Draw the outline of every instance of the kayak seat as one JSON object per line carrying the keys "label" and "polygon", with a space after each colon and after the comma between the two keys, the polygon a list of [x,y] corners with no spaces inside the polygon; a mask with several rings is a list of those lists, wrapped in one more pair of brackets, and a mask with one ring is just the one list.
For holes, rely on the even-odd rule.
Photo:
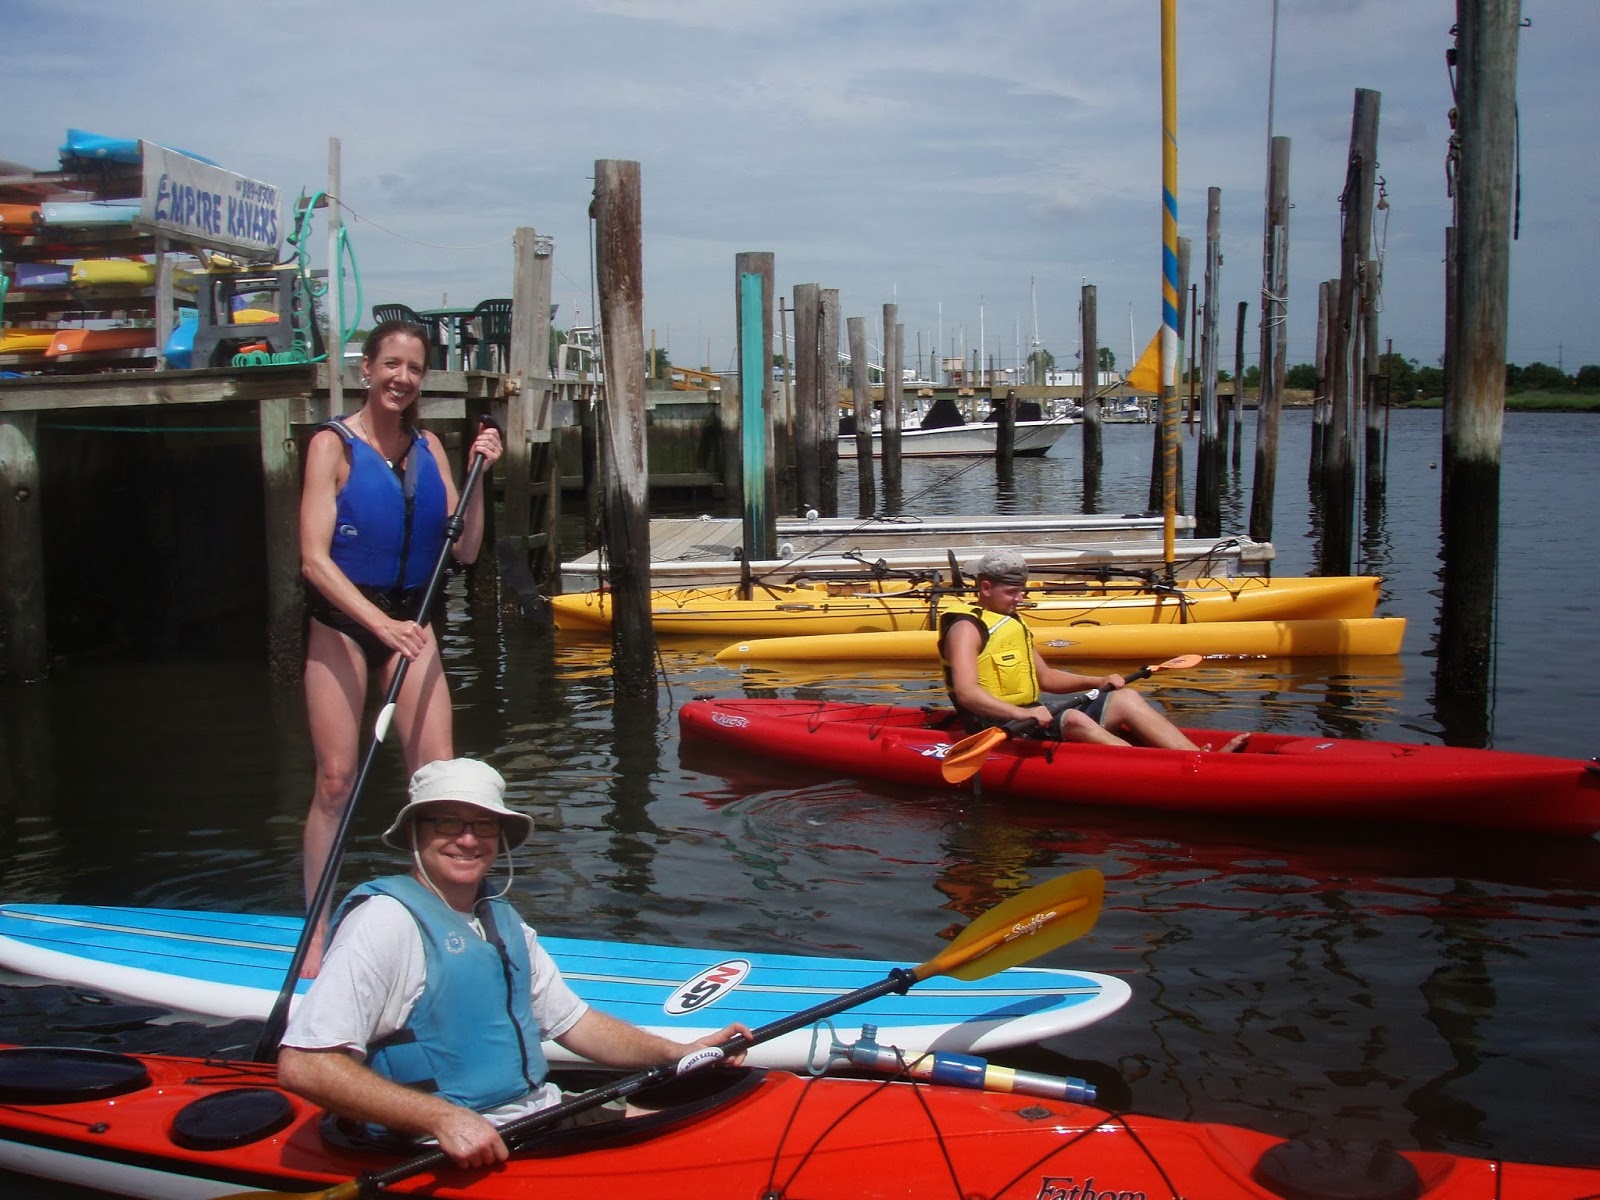
{"label": "kayak seat", "polygon": [[1303,1137],[1276,1144],[1261,1155],[1251,1174],[1253,1181],[1286,1200],[1414,1200],[1423,1194],[1423,1184],[1415,1167],[1392,1148],[1377,1144],[1326,1138]]}
{"label": "kayak seat", "polygon": [[105,1099],[144,1088],[151,1083],[148,1071],[138,1059],[116,1053],[85,1048],[18,1047],[0,1050],[0,1103],[46,1105]]}
{"label": "kayak seat", "polygon": [[176,1114],[170,1132],[171,1141],[187,1149],[202,1151],[234,1148],[271,1136],[289,1124],[295,1114],[294,1106],[283,1092],[273,1088],[232,1088],[203,1097],[186,1105]]}

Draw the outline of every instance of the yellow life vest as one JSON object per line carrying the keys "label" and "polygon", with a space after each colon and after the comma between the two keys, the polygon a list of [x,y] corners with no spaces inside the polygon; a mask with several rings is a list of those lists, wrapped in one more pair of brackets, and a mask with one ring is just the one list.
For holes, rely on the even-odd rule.
{"label": "yellow life vest", "polygon": [[955,621],[972,619],[984,626],[985,637],[977,658],[977,680],[989,693],[1002,701],[1022,707],[1030,707],[1039,701],[1039,688],[1031,632],[1019,618],[994,612],[975,605],[970,612],[948,612],[942,617],[939,646],[947,687],[951,685],[950,666],[945,646],[948,630]]}

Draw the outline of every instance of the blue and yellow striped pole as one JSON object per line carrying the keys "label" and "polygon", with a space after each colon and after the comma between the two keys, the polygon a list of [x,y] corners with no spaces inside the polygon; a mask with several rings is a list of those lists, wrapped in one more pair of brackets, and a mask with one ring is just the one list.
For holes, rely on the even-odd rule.
{"label": "blue and yellow striped pole", "polygon": [[1161,0],[1161,55],[1163,172],[1162,206],[1163,264],[1160,390],[1163,478],[1163,551],[1169,577],[1174,569],[1178,444],[1178,402],[1175,387],[1177,351],[1180,334],[1180,299],[1178,294],[1177,111],[1176,64],[1176,0]]}

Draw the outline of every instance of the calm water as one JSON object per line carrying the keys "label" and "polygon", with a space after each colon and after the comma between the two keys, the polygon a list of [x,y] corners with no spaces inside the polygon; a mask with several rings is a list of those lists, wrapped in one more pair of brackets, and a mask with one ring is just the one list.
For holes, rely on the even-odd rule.
{"label": "calm water", "polygon": [[[936,701],[935,673],[737,674],[713,664],[704,645],[663,644],[659,712],[613,709],[605,645],[470,619],[458,594],[447,652],[457,710],[458,750],[487,757],[512,780],[512,800],[536,818],[536,837],[519,857],[514,895],[525,914],[548,933],[926,961],[967,918],[1034,882],[1086,865],[1108,879],[1106,910],[1092,933],[1044,960],[1128,977],[1134,999],[1104,1023],[1006,1062],[1089,1076],[1109,1103],[1161,1115],[1549,1162],[1600,1163],[1600,1016],[1588,985],[1599,944],[1600,841],[1188,818],[922,794],[680,752],[673,710],[691,695],[722,692]],[[257,663],[68,664],[42,686],[0,688],[0,893],[5,899],[293,911],[301,824],[312,763],[298,693],[272,687]],[[1600,680],[1595,589],[1600,533],[1590,469],[1600,450],[1600,421],[1581,415],[1513,415],[1507,420],[1492,738],[1496,746],[1578,757],[1595,754]],[[1358,567],[1387,577],[1380,613],[1410,618],[1404,654],[1393,660],[1215,663],[1143,688],[1189,724],[1439,742],[1431,671],[1437,600],[1439,414],[1394,415],[1386,504],[1363,528]],[[1046,459],[1018,461],[1013,486],[996,501],[993,465],[907,463],[905,512],[1079,512],[1083,499],[1076,431]],[[0,986],[0,1038],[194,1050],[248,1041],[248,1032],[120,1021],[62,989]],[[1281,574],[1305,573],[1314,559],[1304,486],[1308,415],[1286,417],[1274,540]],[[385,753],[362,805],[343,878],[356,881],[395,865],[375,844],[403,789],[397,754]],[[1151,429],[1108,426],[1102,512],[1144,508]],[[1234,480],[1224,524],[1244,528],[1254,430],[1246,428],[1244,487]],[[78,1193],[0,1177],[0,1194],[61,1200]],[[854,476],[843,480],[841,512],[854,512]]]}

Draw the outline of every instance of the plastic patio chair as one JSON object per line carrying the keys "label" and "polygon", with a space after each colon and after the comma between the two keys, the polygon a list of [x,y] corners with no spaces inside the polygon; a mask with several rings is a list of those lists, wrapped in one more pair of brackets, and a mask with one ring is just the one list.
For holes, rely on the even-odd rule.
{"label": "plastic patio chair", "polygon": [[470,362],[476,370],[506,372],[509,368],[509,353],[512,313],[512,300],[507,298],[481,300],[475,307],[472,316],[465,324],[463,355],[463,363]]}
{"label": "plastic patio chair", "polygon": [[402,303],[373,304],[372,311],[375,324],[387,321],[400,321],[420,326],[425,332],[428,349],[428,369],[441,369],[445,367],[447,350],[440,336],[439,321],[435,318],[424,315]]}

